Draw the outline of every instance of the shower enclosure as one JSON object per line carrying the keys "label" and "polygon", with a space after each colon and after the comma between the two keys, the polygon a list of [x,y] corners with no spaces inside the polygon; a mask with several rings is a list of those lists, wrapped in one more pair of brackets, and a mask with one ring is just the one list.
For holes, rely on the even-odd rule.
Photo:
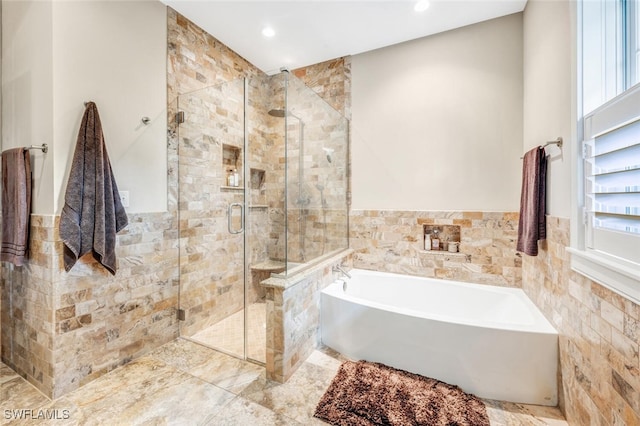
{"label": "shower enclosure", "polygon": [[265,363],[265,290],[260,283],[274,274],[291,276],[348,247],[347,174],[349,121],[291,74],[284,72],[274,76],[258,76],[232,81],[178,96],[178,193],[180,245],[180,311],[182,336],[238,357]]}

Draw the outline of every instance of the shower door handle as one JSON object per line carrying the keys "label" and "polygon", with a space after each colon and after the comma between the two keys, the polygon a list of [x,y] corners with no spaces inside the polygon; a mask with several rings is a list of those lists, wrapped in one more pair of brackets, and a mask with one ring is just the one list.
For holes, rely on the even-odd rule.
{"label": "shower door handle", "polygon": [[[244,205],[241,203],[230,203],[228,209],[228,230],[230,234],[241,234],[244,230]],[[240,218],[241,222],[240,224],[240,228],[235,230],[233,228],[232,219],[232,215],[234,207],[240,207]]]}

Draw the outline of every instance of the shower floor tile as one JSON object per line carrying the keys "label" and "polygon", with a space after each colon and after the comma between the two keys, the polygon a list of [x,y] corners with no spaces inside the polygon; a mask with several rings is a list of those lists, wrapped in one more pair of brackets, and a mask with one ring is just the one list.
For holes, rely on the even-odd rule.
{"label": "shower floor tile", "polygon": [[211,384],[215,385],[235,394],[239,394],[248,386],[260,377],[265,377],[265,370],[262,366],[230,356],[189,340],[181,339],[176,339],[151,352],[148,356],[158,359],[171,366]]}
{"label": "shower floor tile", "polygon": [[[244,333],[243,335],[244,323],[244,310],[240,310],[221,321],[195,334],[189,338],[194,341],[239,357],[243,357]],[[248,306],[247,349],[247,357],[263,363],[266,362],[266,303],[254,303]]]}

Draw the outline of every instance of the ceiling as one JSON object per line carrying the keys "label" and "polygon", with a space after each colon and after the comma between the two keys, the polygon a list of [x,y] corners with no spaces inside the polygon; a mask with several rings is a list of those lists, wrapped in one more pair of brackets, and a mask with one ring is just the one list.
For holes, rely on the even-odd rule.
{"label": "ceiling", "polygon": [[[160,0],[199,26],[266,73],[271,74],[277,73],[283,67],[294,69],[336,58],[360,53],[522,11],[527,0],[431,0],[427,10],[420,12],[413,10],[417,0],[287,0],[283,1],[253,0],[220,1],[216,0]],[[262,33],[266,27],[272,28],[275,35],[266,38]]]}

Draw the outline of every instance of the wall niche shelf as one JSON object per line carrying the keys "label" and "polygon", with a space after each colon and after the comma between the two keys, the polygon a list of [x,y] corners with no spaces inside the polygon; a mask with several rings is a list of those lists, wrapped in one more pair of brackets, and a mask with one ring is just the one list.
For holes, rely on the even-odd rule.
{"label": "wall niche shelf", "polygon": [[450,243],[460,244],[461,238],[461,230],[459,225],[433,225],[425,224],[423,227],[423,242],[425,237],[428,233],[432,239],[437,235],[439,240],[439,247],[432,250],[424,250],[425,253],[446,253],[450,255],[454,255],[459,253],[457,250],[452,252],[448,251],[449,242]]}
{"label": "wall niche shelf", "polygon": [[[242,173],[240,173],[242,169],[242,148],[235,146],[226,144],[222,144],[222,164],[221,164],[226,185],[222,187],[226,189],[235,188],[243,188],[244,185],[242,181]],[[227,177],[234,172],[238,173],[238,181],[233,187],[233,182],[229,182]]]}
{"label": "wall niche shelf", "polygon": [[450,252],[442,250],[419,250],[420,255],[431,255],[439,257],[446,257],[464,259],[470,263],[471,255],[469,254],[458,252]]}
{"label": "wall niche shelf", "polygon": [[258,190],[262,189],[265,181],[265,171],[260,169],[250,168],[250,188],[253,189]]}
{"label": "wall niche shelf", "polygon": [[219,188],[222,190],[227,190],[240,191],[244,191],[244,187],[240,186],[224,186],[224,185]]}

